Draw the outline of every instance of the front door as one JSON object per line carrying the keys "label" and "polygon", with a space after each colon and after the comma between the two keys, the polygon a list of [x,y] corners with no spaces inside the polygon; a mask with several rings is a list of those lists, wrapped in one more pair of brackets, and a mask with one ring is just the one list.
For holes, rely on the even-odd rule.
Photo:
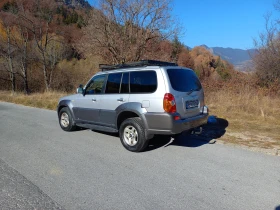
{"label": "front door", "polygon": [[82,123],[99,124],[100,104],[101,96],[104,92],[104,86],[107,75],[98,75],[94,77],[93,77],[86,87],[85,89],[85,93],[84,97],[82,97],[74,101],[74,110],[76,118],[76,120]]}

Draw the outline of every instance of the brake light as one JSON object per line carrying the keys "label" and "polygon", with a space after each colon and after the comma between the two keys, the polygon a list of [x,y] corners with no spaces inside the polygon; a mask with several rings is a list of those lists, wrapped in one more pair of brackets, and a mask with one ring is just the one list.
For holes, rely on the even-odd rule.
{"label": "brake light", "polygon": [[175,99],[173,95],[169,93],[167,93],[164,95],[163,106],[164,110],[169,113],[175,113],[176,111],[176,104]]}

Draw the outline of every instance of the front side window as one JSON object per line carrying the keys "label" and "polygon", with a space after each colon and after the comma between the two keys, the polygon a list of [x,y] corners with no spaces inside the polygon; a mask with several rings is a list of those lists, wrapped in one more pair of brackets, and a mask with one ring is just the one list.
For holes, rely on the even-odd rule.
{"label": "front side window", "polygon": [[130,72],[130,93],[152,93],[156,91],[157,87],[157,79],[156,72],[154,71],[140,71],[138,72]]}
{"label": "front side window", "polygon": [[86,89],[85,94],[98,94],[102,93],[103,88],[106,77],[106,75],[101,75],[94,77],[87,86]]}
{"label": "front side window", "polygon": [[110,74],[108,75],[108,79],[107,81],[105,93],[111,94],[115,93],[119,93],[120,89],[120,85],[122,77],[122,73],[112,73],[114,74]]}

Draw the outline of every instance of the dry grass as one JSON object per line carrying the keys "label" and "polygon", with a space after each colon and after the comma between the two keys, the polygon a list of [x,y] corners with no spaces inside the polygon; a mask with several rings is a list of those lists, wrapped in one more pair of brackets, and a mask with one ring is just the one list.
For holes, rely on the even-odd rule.
{"label": "dry grass", "polygon": [[51,92],[39,93],[35,93],[30,95],[26,95],[22,93],[16,93],[12,94],[11,92],[7,91],[0,91],[0,101],[4,101],[34,107],[42,108],[46,109],[55,110],[57,106],[58,100],[61,97],[67,95],[67,93]]}
{"label": "dry grass", "polygon": [[227,120],[229,124],[226,135],[221,139],[225,142],[239,144],[251,147],[257,146],[263,148],[271,149],[272,148],[280,148],[280,98],[278,97],[265,96],[248,87],[244,86],[244,88],[240,87],[239,91],[220,90],[215,92],[213,91],[206,91],[206,102],[210,109],[211,114]]}

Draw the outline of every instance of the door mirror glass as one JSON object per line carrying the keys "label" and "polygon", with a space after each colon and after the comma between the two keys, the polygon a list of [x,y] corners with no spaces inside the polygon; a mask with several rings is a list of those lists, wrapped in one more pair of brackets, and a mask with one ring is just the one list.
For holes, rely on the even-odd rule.
{"label": "door mirror glass", "polygon": [[80,84],[76,91],[78,94],[83,94],[84,92],[83,86],[84,85]]}

